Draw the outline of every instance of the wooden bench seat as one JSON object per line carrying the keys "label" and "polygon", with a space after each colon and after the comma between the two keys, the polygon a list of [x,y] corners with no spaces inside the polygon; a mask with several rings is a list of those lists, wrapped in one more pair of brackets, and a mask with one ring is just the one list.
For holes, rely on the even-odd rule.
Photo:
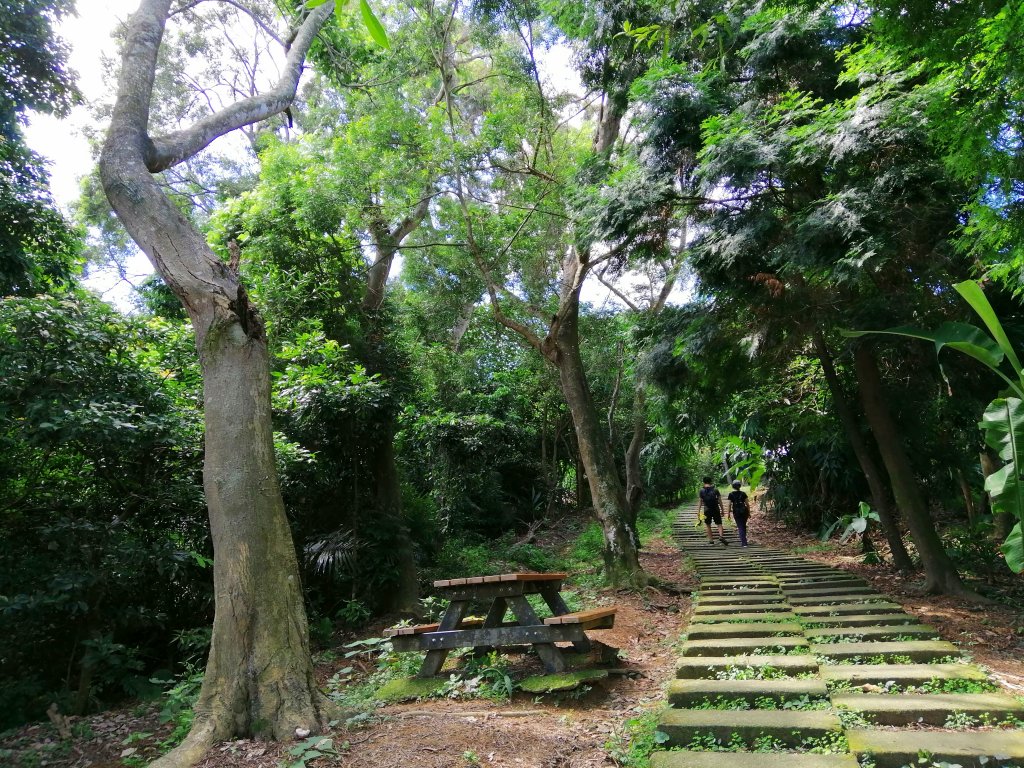
{"label": "wooden bench seat", "polygon": [[557,625],[582,625],[583,629],[601,629],[613,627],[616,611],[616,607],[607,607],[549,617],[544,620],[545,624],[550,626]]}
{"label": "wooden bench seat", "polygon": [[[439,631],[440,623],[430,623],[417,625],[393,628],[384,631],[384,637],[409,636]],[[467,618],[462,621],[459,629],[474,628],[481,627],[484,620],[481,618]]]}

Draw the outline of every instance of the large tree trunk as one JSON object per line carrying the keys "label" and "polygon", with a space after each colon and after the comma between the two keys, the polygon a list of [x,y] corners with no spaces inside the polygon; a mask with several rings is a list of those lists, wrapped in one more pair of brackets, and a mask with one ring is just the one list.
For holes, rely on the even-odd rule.
{"label": "large tree trunk", "polygon": [[382,525],[392,536],[391,543],[397,567],[397,581],[394,590],[388,590],[385,601],[384,609],[411,614],[417,613],[419,586],[413,541],[402,513],[401,489],[393,445],[396,428],[394,419],[389,417],[381,427],[370,449],[370,460],[373,470],[376,489],[376,510],[380,516]]}
{"label": "large tree trunk", "polygon": [[604,562],[606,579],[613,584],[642,585],[645,581],[635,545],[636,533],[630,522],[625,493],[615,463],[612,450],[589,389],[579,347],[578,322],[578,290],[564,294],[554,331],[544,342],[545,354],[557,367],[562,392],[573,420],[581,459],[588,478],[595,516],[604,533]]}
{"label": "large tree trunk", "polygon": [[822,333],[816,329],[814,336],[814,343],[832,399],[834,408],[850,444],[865,476],[871,494],[873,507],[878,512],[881,526],[889,544],[895,566],[902,571],[913,571],[913,563],[904,545],[881,471],[878,467],[860,431],[856,416],[844,392]]}
{"label": "large tree trunk", "polygon": [[182,745],[154,764],[162,767],[193,764],[215,740],[261,735],[277,739],[293,739],[297,731],[317,732],[327,725],[331,706],[317,689],[311,661],[298,566],[277,477],[271,430],[269,359],[263,321],[249,302],[236,270],[220,260],[159,187],[152,174],[196,154],[217,136],[280,111],[293,98],[304,54],[333,4],[316,8],[295,37],[281,83],[264,98],[249,99],[165,139],[152,139],[146,132],[157,57],[171,0],[144,0],[127,27],[117,99],[99,164],[104,190],[124,226],[186,308],[194,326],[204,384],[205,450],[204,483],[214,549],[215,617],[210,655],[192,730]]}
{"label": "large tree trunk", "polygon": [[901,439],[887,405],[878,368],[872,351],[865,344],[859,344],[855,353],[856,372],[865,414],[876,440],[889,476],[896,502],[908,523],[914,543],[920,555],[926,578],[925,588],[928,592],[948,594],[977,599],[977,595],[966,588],[942,544],[922,496]]}

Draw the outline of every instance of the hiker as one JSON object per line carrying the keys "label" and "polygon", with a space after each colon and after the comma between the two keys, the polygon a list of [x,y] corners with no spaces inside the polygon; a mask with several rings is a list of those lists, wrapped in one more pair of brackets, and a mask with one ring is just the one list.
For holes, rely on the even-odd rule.
{"label": "hiker", "polygon": [[715,544],[712,530],[712,521],[717,525],[719,538],[723,546],[727,546],[722,523],[723,507],[721,494],[714,485],[711,477],[703,477],[703,486],[699,493],[697,513],[699,522],[702,506],[704,511],[704,518],[709,544]]}
{"label": "hiker", "polygon": [[742,484],[737,480],[732,483],[733,491],[729,493],[728,498],[730,505],[730,513],[736,524],[738,536],[741,547],[748,547],[746,535],[746,524],[750,514],[750,509],[748,495],[740,489]]}

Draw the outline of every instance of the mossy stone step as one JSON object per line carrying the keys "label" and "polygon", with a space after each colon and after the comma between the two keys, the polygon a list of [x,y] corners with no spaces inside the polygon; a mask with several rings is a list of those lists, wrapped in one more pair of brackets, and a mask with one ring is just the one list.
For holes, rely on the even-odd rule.
{"label": "mossy stone step", "polygon": [[796,614],[785,612],[770,613],[766,612],[747,612],[745,613],[715,614],[695,614],[689,626],[708,625],[718,626],[731,623],[776,623],[795,622]]}
{"label": "mossy stone step", "polygon": [[832,595],[875,595],[880,594],[867,585],[848,587],[836,587],[825,585],[821,586],[815,585],[804,585],[800,587],[781,587],[782,593],[787,597],[817,597],[821,595],[831,596]]}
{"label": "mossy stone step", "polygon": [[928,764],[940,762],[962,765],[969,768],[982,765],[980,758],[990,758],[983,763],[988,768],[999,766],[1024,766],[1024,731],[945,732],[920,730],[904,731],[869,730],[848,730],[846,734],[852,752],[871,755],[873,763],[879,768],[900,768],[907,765],[917,765],[920,752],[929,754]]}
{"label": "mossy stone step", "polygon": [[814,657],[806,654],[795,655],[765,655],[689,657],[677,659],[676,677],[682,679],[715,679],[718,673],[726,673],[735,668],[750,669],[756,672],[770,668],[792,676],[816,672],[818,668],[818,664]]}
{"label": "mossy stone step", "polygon": [[769,699],[777,704],[802,697],[823,698],[827,696],[827,690],[824,681],[817,679],[806,679],[789,678],[765,680],[734,680],[680,679],[670,681],[667,691],[667,698],[671,706],[681,708],[698,706],[707,701],[715,702],[720,700],[731,701],[740,700],[748,704],[754,704],[760,699]]}
{"label": "mossy stone step", "polygon": [[857,657],[868,658],[880,656],[884,657],[905,656],[916,662],[932,662],[948,656],[959,656],[959,652],[953,644],[944,641],[932,640],[908,641],[818,644],[811,644],[812,653],[836,659],[851,659]]}
{"label": "mossy stone step", "polygon": [[652,753],[650,761],[651,768],[858,768],[858,763],[854,755],[827,755],[782,753],[704,752],[677,750]]}
{"label": "mossy stone step", "polygon": [[719,638],[773,638],[780,633],[785,633],[789,636],[799,636],[802,631],[801,625],[796,623],[721,623],[709,625],[691,624],[687,631],[688,638],[692,640]]}
{"label": "mossy stone step", "polygon": [[762,577],[744,576],[730,578],[722,577],[701,578],[701,589],[712,589],[729,588],[737,586],[746,586],[777,587],[778,583],[773,579],[769,579]]}
{"label": "mossy stone step", "polygon": [[942,727],[951,713],[962,713],[975,717],[983,715],[1000,719],[1010,715],[1018,716],[1024,712],[1024,706],[1011,697],[1001,693],[931,694],[867,694],[846,693],[832,695],[832,705],[864,714],[874,724],[900,726],[920,723]]}
{"label": "mossy stone step", "polygon": [[805,605],[848,604],[856,604],[888,600],[877,592],[869,592],[861,590],[855,593],[848,593],[838,594],[830,592],[796,597],[789,597],[788,601],[795,606]]}
{"label": "mossy stone step", "polygon": [[748,613],[752,612],[767,613],[792,613],[792,607],[782,601],[770,603],[747,603],[738,601],[733,603],[727,603],[697,604],[694,609],[694,616],[719,615],[730,615],[736,613]]}
{"label": "mossy stone step", "polygon": [[877,627],[868,626],[856,627],[809,629],[805,630],[805,634],[812,642],[817,638],[830,638],[859,637],[865,640],[893,640],[911,637],[915,639],[937,639],[938,634],[933,627],[926,625],[912,624],[899,626]]}
{"label": "mossy stone step", "polygon": [[762,592],[746,591],[735,591],[727,593],[703,593],[699,595],[698,600],[699,604],[706,605],[740,603],[767,603],[780,602],[784,599],[778,590]]}
{"label": "mossy stone step", "polygon": [[905,613],[885,613],[883,614],[856,614],[840,616],[800,616],[805,623],[834,628],[847,627],[895,626],[915,625],[919,620]]}
{"label": "mossy stone step", "polygon": [[850,664],[834,665],[824,665],[820,667],[821,678],[827,681],[842,681],[857,685],[871,684],[876,685],[883,685],[890,681],[899,685],[920,685],[933,680],[968,680],[980,682],[986,682],[988,678],[984,671],[972,664],[900,664],[854,665]]}
{"label": "mossy stone step", "polygon": [[901,610],[901,606],[891,602],[882,601],[862,604],[829,605],[819,604],[805,604],[792,606],[791,610],[798,615],[806,617],[823,616],[829,616],[881,614],[887,614]]}
{"label": "mossy stone step", "polygon": [[750,744],[759,737],[768,736],[778,740],[787,746],[797,746],[805,739],[841,730],[841,725],[836,715],[823,711],[752,710],[734,711],[669,709],[662,712],[657,729],[669,736],[665,746],[686,746],[698,735],[710,733],[717,739],[727,743],[735,733]]}
{"label": "mossy stone step", "polygon": [[763,655],[776,655],[773,651],[782,648],[790,651],[794,649],[805,649],[810,652],[806,639],[802,636],[796,637],[783,636],[766,638],[725,638],[705,640],[688,640],[682,647],[682,656],[731,656],[747,654],[753,654],[760,649],[769,649]]}

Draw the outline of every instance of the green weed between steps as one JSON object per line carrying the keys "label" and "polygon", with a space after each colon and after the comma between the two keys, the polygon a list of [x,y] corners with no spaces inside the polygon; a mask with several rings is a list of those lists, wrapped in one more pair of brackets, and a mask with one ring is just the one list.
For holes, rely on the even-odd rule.
{"label": "green weed between steps", "polygon": [[[813,754],[844,754],[849,752],[849,745],[844,734],[838,731],[829,732],[821,736],[803,738],[792,747],[788,747],[779,740],[769,736],[756,737],[748,742],[741,734],[734,732],[726,739],[717,738],[712,731],[697,732],[684,749],[692,751],[729,752],[771,752],[785,750]],[[794,737],[798,737],[800,733],[794,732]]]}
{"label": "green weed between steps", "polygon": [[610,758],[619,766],[626,768],[650,768],[650,755],[661,745],[668,741],[669,736],[657,729],[659,718],[664,706],[643,713],[626,721],[621,728],[615,730],[604,746]]}
{"label": "green weed between steps", "polygon": [[[785,671],[776,667],[769,665],[755,667],[747,665],[732,665],[716,672],[715,677],[719,680],[767,680],[780,679],[788,677]],[[811,678],[817,675],[810,673]]]}
{"label": "green weed between steps", "polygon": [[902,685],[890,680],[877,684],[855,684],[845,680],[830,680],[825,683],[830,694],[849,692],[858,692],[867,691],[873,693],[902,694],[947,694],[970,693],[985,693],[996,692],[1000,690],[999,686],[988,680],[962,679],[947,679],[934,678],[919,685]]}

